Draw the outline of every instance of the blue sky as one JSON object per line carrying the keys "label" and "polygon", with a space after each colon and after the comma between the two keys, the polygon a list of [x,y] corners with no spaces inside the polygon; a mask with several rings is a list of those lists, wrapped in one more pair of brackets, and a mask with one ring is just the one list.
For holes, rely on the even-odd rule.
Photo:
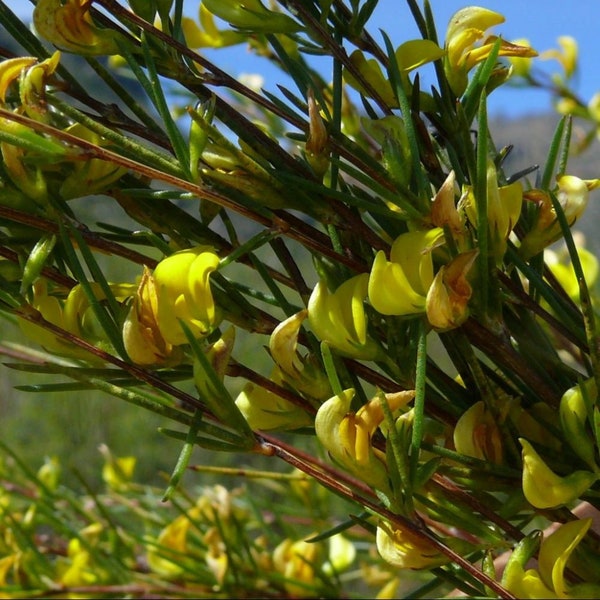
{"label": "blue sky", "polygon": [[[493,32],[507,39],[528,38],[535,49],[541,51],[557,46],[557,38],[562,35],[571,35],[578,40],[580,51],[580,70],[576,78],[576,90],[583,99],[588,100],[600,89],[600,36],[597,31],[600,24],[600,0],[576,0],[572,2],[561,0],[479,0],[477,4],[502,13],[506,18],[506,22],[496,27]],[[380,40],[379,29],[384,29],[396,45],[419,36],[405,0],[380,0],[369,29],[376,38]],[[525,91],[503,87],[490,96],[490,113],[509,116],[543,112],[551,109],[548,95],[540,91]],[[218,65],[234,74],[260,72],[265,75],[265,88],[274,91],[280,79],[279,72],[273,69],[265,69],[265,63],[252,57],[243,46],[210,56]],[[438,35],[443,39],[447,23],[455,11],[469,4],[468,0],[430,0],[438,27]],[[21,0],[7,0],[7,4],[20,15],[29,15],[32,9],[30,4]],[[198,0],[185,0],[187,12],[191,17],[197,14]],[[547,70],[558,67],[554,61],[540,61],[540,66]],[[329,67],[323,66],[325,76]],[[423,76],[427,85],[427,72]]]}

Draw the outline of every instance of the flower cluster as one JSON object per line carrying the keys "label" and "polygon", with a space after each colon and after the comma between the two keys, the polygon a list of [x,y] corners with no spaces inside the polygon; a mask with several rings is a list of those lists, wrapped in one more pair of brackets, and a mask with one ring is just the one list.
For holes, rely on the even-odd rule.
{"label": "flower cluster", "polygon": [[[365,27],[378,2],[202,1],[196,19],[182,14],[182,2],[130,0],[129,7],[89,0],[37,0],[33,14],[35,34],[20,26],[5,9],[8,28],[30,55],[0,61],[0,310],[46,351],[0,344],[0,352],[24,357],[11,367],[71,380],[22,387],[34,391],[98,389],[176,423],[159,431],[182,447],[163,498],[172,510],[165,519],[142,502],[145,532],[122,538],[104,513],[70,528],[59,559],[42,565],[31,586],[70,594],[111,583],[111,551],[142,545],[125,561],[164,586],[149,593],[193,595],[337,596],[342,572],[369,553],[380,556],[382,597],[393,592],[398,568],[431,572],[430,592],[445,579],[470,595],[571,596],[598,591],[590,523],[567,512],[581,502],[596,503],[600,483],[600,352],[596,284],[599,263],[574,232],[600,180],[578,176],[568,159],[572,123],[563,117],[549,146],[547,164],[511,172],[510,147],[497,149],[487,112],[487,96],[512,78],[538,85],[536,52],[527,41],[511,42],[487,31],[505,22],[501,13],[471,5],[456,12],[439,36],[428,4],[408,3],[423,39],[379,42]],[[219,485],[183,496],[179,487],[195,447],[285,461],[299,471],[269,476],[270,493],[297,494],[313,509],[306,531],[298,532],[278,505],[268,517]],[[241,44],[290,74],[290,85],[274,95],[260,77],[231,77],[199,52]],[[585,106],[569,88],[577,68],[577,45],[569,38],[560,38],[561,49],[539,56],[558,60],[562,73],[549,79],[560,111],[600,123],[597,97]],[[7,510],[17,527],[8,534],[0,519],[0,583],[15,583],[30,561],[10,538],[33,531],[34,509],[22,515]],[[103,481],[112,500],[139,491],[133,480],[135,458],[114,456],[104,447]],[[81,54],[112,96],[106,103],[69,71],[64,53]],[[307,481],[313,479],[352,503],[352,520],[333,518]],[[59,464],[50,459],[35,477],[40,502],[59,495]],[[332,61],[333,83],[326,83],[310,63],[315,54]],[[561,523],[553,533],[523,535],[544,521]],[[119,79],[124,72],[139,83],[139,98]],[[39,35],[58,50],[35,56]],[[510,556],[502,577],[493,568],[500,556]],[[371,536],[371,545],[348,541],[357,533]],[[423,69],[437,80],[425,88]],[[482,557],[482,571],[468,562]],[[0,511],[9,506],[0,490]],[[538,567],[526,563],[537,552]]]}

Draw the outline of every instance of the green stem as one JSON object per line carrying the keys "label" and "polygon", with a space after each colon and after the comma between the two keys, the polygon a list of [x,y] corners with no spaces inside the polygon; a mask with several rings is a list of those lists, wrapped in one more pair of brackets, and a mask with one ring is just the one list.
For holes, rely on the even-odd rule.
{"label": "green stem", "polygon": [[425,403],[426,381],[427,347],[427,339],[426,324],[424,320],[420,320],[418,332],[416,362],[415,385],[414,415],[410,454],[411,474],[414,478],[417,470],[424,433]]}

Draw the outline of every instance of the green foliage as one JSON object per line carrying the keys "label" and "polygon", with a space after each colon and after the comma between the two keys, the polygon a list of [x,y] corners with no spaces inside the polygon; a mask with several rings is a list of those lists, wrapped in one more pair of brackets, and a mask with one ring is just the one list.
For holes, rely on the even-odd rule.
{"label": "green foliage", "polygon": [[[42,377],[18,387],[36,394],[49,412],[54,393],[83,396],[95,389],[134,409],[118,425],[134,451],[138,414],[152,414],[172,474],[161,491],[131,482],[134,458],[114,458],[103,445],[106,493],[81,495],[58,483],[58,464],[52,459],[37,472],[5,446],[1,574],[10,594],[214,596],[334,597],[378,591],[381,597],[393,596],[405,569],[424,571],[416,596],[455,588],[468,595],[596,595],[599,584],[590,519],[575,519],[569,509],[598,508],[600,362],[595,289],[598,263],[571,232],[600,179],[584,179],[570,170],[571,119],[565,115],[545,145],[546,164],[511,173],[504,166],[509,149],[497,150],[488,122],[487,99],[498,87],[516,79],[535,87],[534,50],[486,32],[504,21],[501,14],[473,5],[457,12],[441,37],[428,3],[407,2],[423,39],[377,42],[367,29],[377,1],[202,2],[197,20],[182,15],[182,2],[129,3],[38,0],[32,16],[38,33],[58,50],[51,53],[0,1],[1,21],[28,56],[14,56],[4,48],[0,73],[0,312],[19,328],[18,343],[1,340],[12,370]],[[209,62],[199,49],[242,44],[286,73],[290,86],[261,92]],[[195,466],[195,448],[202,461],[251,460],[265,472],[243,470],[237,476],[263,478],[273,492],[269,516],[256,491],[227,492],[222,485],[193,492],[181,485],[188,469],[211,471],[223,478],[232,471]],[[577,102],[568,85],[574,68],[573,44],[562,43],[564,74],[550,91],[594,124],[598,107]],[[64,53],[76,54],[92,68],[95,82],[83,85],[65,65]],[[530,529],[556,521],[560,527],[541,542]],[[331,65],[331,84],[314,68],[314,55]],[[420,80],[423,65],[432,67],[436,82],[427,90]],[[540,569],[525,571],[523,561],[539,549]],[[108,208],[98,221],[88,208],[101,200]],[[495,575],[493,563],[509,557],[505,575]],[[104,86],[109,98],[100,100],[95,86]],[[557,253],[547,247],[557,241],[565,244]],[[27,348],[25,338],[44,349]]]}

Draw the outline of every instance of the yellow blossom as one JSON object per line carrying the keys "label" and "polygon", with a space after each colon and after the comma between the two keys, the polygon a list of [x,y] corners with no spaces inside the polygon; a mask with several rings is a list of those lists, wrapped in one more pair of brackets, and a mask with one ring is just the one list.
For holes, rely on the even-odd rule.
{"label": "yellow blossom", "polygon": [[67,556],[63,562],[59,564],[57,569],[58,575],[58,581],[63,585],[69,587],[84,586],[96,583],[103,578],[104,574],[100,568],[95,565],[89,547],[97,542],[98,537],[102,530],[102,525],[99,523],[92,523],[80,532],[80,538],[74,538],[69,541],[67,552]]}
{"label": "yellow blossom", "polygon": [[308,306],[308,316],[309,322],[316,336],[345,356],[365,360],[373,360],[380,354],[381,350],[377,344],[367,333],[367,321],[364,308],[364,304],[370,277],[366,274],[361,274],[351,278],[340,285],[334,293],[330,293],[324,280],[317,283],[309,299]]}
{"label": "yellow blossom", "polygon": [[115,491],[122,492],[127,490],[132,479],[137,460],[135,456],[116,457],[112,455],[107,446],[101,445],[100,450],[104,457],[104,463],[102,469],[102,479],[109,489]]}
{"label": "yellow blossom", "polygon": [[597,390],[595,380],[591,378],[567,390],[562,396],[559,409],[561,426],[565,438],[577,456],[583,460],[592,471],[599,471],[596,461],[596,444],[588,428],[589,417],[587,404],[595,407],[597,399]]}
{"label": "yellow blossom", "polygon": [[426,310],[427,318],[431,326],[439,330],[446,330],[460,326],[469,317],[468,303],[472,294],[472,289],[467,279],[467,275],[471,269],[478,254],[478,250],[473,250],[458,255],[447,264],[442,266],[436,275],[428,291],[426,299]]}
{"label": "yellow blossom", "polygon": [[535,548],[525,552],[521,551],[531,544],[531,536],[527,537],[516,547],[508,561],[502,577],[502,585],[516,597],[525,599],[544,598],[597,598],[600,593],[600,585],[588,583],[569,585],[565,579],[565,571],[569,559],[588,531],[592,523],[592,518],[587,518],[568,522],[563,524],[550,535],[543,539],[539,550],[537,570],[532,568],[525,570],[526,562],[534,552]]}
{"label": "yellow blossom", "polygon": [[283,575],[285,579],[284,585],[288,594],[296,598],[313,597],[315,592],[314,587],[318,585],[317,570],[321,565],[323,558],[322,546],[317,543],[310,543],[303,540],[295,541],[287,538],[275,548],[273,555],[273,565],[277,572]]}
{"label": "yellow blossom", "polygon": [[[393,108],[398,107],[398,101],[395,93],[387,76],[383,74],[379,62],[374,59],[366,59],[364,53],[358,49],[351,54],[349,59],[355,70],[359,72],[362,78],[378,95],[388,107]],[[446,52],[430,40],[409,40],[398,47],[394,53],[401,77],[406,77],[409,72],[423,65],[441,58]],[[367,97],[371,97],[369,91],[357,77],[346,68],[343,75],[346,83]]]}
{"label": "yellow blossom", "polygon": [[[444,63],[446,75],[453,91],[456,95],[460,95],[466,90],[468,72],[477,64],[487,59],[499,37],[491,35],[486,37],[486,30],[504,22],[505,18],[499,13],[477,6],[469,6],[460,10],[453,15],[447,28],[445,48],[447,52]],[[513,44],[500,38],[499,56],[509,56],[532,57],[538,54],[529,47]],[[475,44],[481,40],[480,46]]]}
{"label": "yellow blossom", "polygon": [[56,491],[59,482],[61,471],[61,466],[59,460],[55,455],[51,457],[46,457],[42,466],[37,473],[37,477],[43,484],[47,488],[52,491]]}
{"label": "yellow blossom", "polygon": [[[524,197],[537,203],[539,207],[534,223],[521,242],[519,251],[524,259],[528,259],[542,251],[547,246],[558,240],[563,235],[551,198],[547,193],[540,190],[533,190],[526,193]],[[554,192],[564,214],[567,224],[571,227],[583,213],[588,203],[590,191],[600,187],[600,179],[585,180],[572,175],[563,175],[557,178],[557,187]]]}
{"label": "yellow blossom", "polygon": [[400,569],[421,569],[432,568],[448,562],[448,558],[437,549],[431,542],[418,536],[409,530],[401,528],[381,520],[377,526],[376,539],[377,549],[382,558],[388,563]]}
{"label": "yellow blossom", "polygon": [[176,252],[159,262],[153,274],[157,298],[157,320],[161,335],[166,342],[173,345],[185,344],[188,340],[178,321],[182,320],[196,338],[207,336],[218,323],[217,311],[210,287],[210,275],[219,266],[219,257],[205,245]]}
{"label": "yellow blossom", "polygon": [[206,564],[213,575],[218,585],[222,585],[228,570],[229,562],[227,550],[226,546],[222,538],[218,527],[210,527],[207,531],[202,540],[207,545],[207,551],[205,557]]}
{"label": "yellow blossom", "polygon": [[[566,248],[559,252],[546,251],[544,256],[546,263],[556,278],[570,298],[576,302],[580,300],[580,293],[579,284],[572,264]],[[588,289],[592,289],[598,280],[599,268],[598,260],[594,254],[582,246],[578,246],[577,252]]]}
{"label": "yellow blossom", "polygon": [[278,367],[284,380],[299,392],[313,398],[323,400],[330,396],[331,389],[326,375],[314,356],[310,355],[302,356],[297,349],[298,334],[303,322],[308,316],[308,310],[302,310],[281,322],[273,331],[270,337],[269,348],[272,357]]}
{"label": "yellow blossom", "polygon": [[[531,71],[532,61],[532,57],[528,56],[512,56],[507,58],[512,67],[512,74],[517,77],[527,77]],[[531,47],[530,41],[525,38],[512,41],[512,44],[522,47]]]}
{"label": "yellow blossom", "polygon": [[[126,173],[126,169],[109,161],[97,158],[92,158],[84,161],[73,161],[71,172],[64,178],[60,187],[60,195],[66,200],[98,193],[116,181]],[[66,129],[64,132],[101,147],[105,142],[100,136],[77,122]]]}
{"label": "yellow blossom", "polygon": [[[487,167],[487,217],[490,247],[490,251],[497,261],[501,261],[506,249],[508,237],[519,219],[521,213],[523,197],[522,184],[518,181],[505,186],[498,186],[496,166],[489,160]],[[477,227],[478,221],[477,199],[472,186],[465,186],[462,204],[471,223]]]}
{"label": "yellow blossom", "polygon": [[483,460],[498,464],[502,462],[503,451],[501,434],[498,426],[492,414],[486,407],[483,401],[478,401],[465,411],[456,424],[453,435],[453,440],[457,452]]}
{"label": "yellow blossom", "polygon": [[189,17],[182,17],[182,27],[187,45],[192,48],[219,48],[233,45],[245,42],[247,38],[245,34],[228,29],[219,29],[215,23],[213,14],[206,8],[205,3],[200,3],[198,23]]}
{"label": "yellow blossom", "polygon": [[177,577],[185,570],[180,560],[187,554],[188,548],[187,536],[192,525],[188,514],[182,514],[176,518],[164,528],[161,531],[156,542],[148,545],[147,560],[149,568],[154,572],[164,577]]}
{"label": "yellow blossom", "polygon": [[6,103],[6,95],[12,83],[19,79],[23,71],[30,67],[38,62],[38,59],[34,57],[17,57],[15,58],[7,59],[0,62],[0,102]]}
{"label": "yellow blossom", "polygon": [[527,440],[519,438],[522,448],[523,469],[522,484],[525,497],[530,504],[537,508],[551,508],[566,504],[576,499],[590,488],[599,477],[597,473],[580,470],[574,471],[562,478],[551,470]]}
{"label": "yellow blossom", "polygon": [[[297,429],[303,427],[312,425],[312,417],[299,406],[274,392],[253,383],[248,382],[235,400],[235,404],[247,421],[250,428],[264,431]],[[274,368],[271,379],[274,383],[282,384],[282,375],[278,368]]]}
{"label": "yellow blossom", "polygon": [[[74,335],[100,347],[109,343],[104,336],[104,332],[99,330],[89,299],[81,285],[74,286],[69,293],[65,301],[54,295],[49,295],[47,284],[44,280],[40,279],[33,286],[34,297],[32,303],[32,307],[40,312],[42,317],[47,321]],[[86,351],[64,340],[42,326],[32,322],[21,319],[19,325],[23,333],[31,339],[36,341],[47,350],[56,354],[93,360],[93,356]],[[133,294],[135,290],[134,284],[109,284],[112,292],[117,300],[124,300]],[[104,300],[106,295],[98,283],[91,283],[90,288],[98,301]]]}
{"label": "yellow blossom", "polygon": [[243,4],[237,0],[202,0],[207,10],[221,19],[240,29],[248,29],[256,33],[294,33],[302,28],[300,24],[286,14],[267,9],[259,0],[244,0]]}
{"label": "yellow blossom", "polygon": [[443,243],[443,229],[435,228],[430,230],[409,232],[400,235],[393,243],[390,254],[390,261],[387,260],[383,251],[377,252],[371,271],[368,283],[368,296],[372,307],[383,315],[410,315],[424,312],[426,307],[426,297],[433,280],[433,262],[431,254],[434,248]]}
{"label": "yellow blossom", "polygon": [[128,355],[133,362],[142,365],[164,364],[172,354],[174,349],[162,336],[158,323],[158,304],[154,278],[148,268],[144,266],[144,271],[123,326],[123,337],[124,345]]}
{"label": "yellow blossom", "polygon": [[33,21],[37,32],[45,39],[59,48],[74,53],[86,55],[111,55],[120,53],[119,44],[129,43],[127,39],[123,34],[111,29],[101,29],[94,24],[89,13],[92,4],[92,0],[38,0],[33,13]]}
{"label": "yellow blossom", "polygon": [[404,406],[414,398],[414,390],[385,394],[385,401],[378,395],[363,406],[355,413],[351,411],[350,406],[355,393],[353,389],[348,389],[326,401],[319,409],[315,421],[315,431],[319,440],[329,453],[332,459],[354,475],[372,487],[384,491],[389,489],[386,461],[382,452],[372,446],[371,441],[373,435],[384,420],[382,401],[387,402],[392,412]]}
{"label": "yellow blossom", "polygon": [[455,173],[452,169],[448,175],[440,188],[437,192],[432,201],[431,210],[431,221],[435,226],[440,228],[447,227],[455,238],[457,242],[466,234],[464,212],[458,210],[455,199]]}
{"label": "yellow blossom", "polygon": [[578,45],[576,40],[570,36],[560,36],[558,39],[558,44],[561,49],[552,49],[545,51],[540,54],[540,59],[556,59],[561,65],[563,69],[565,79],[570,79],[575,73],[577,69],[578,55]]}

